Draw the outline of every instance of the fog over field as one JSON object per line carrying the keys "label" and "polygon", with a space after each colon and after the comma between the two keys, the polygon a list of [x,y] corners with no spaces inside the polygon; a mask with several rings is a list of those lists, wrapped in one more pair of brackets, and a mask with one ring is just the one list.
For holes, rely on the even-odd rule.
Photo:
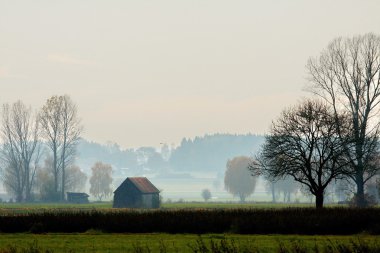
{"label": "fog over field", "polygon": [[[356,78],[356,73],[365,73],[373,79],[364,83],[376,84],[379,70],[364,67],[377,66],[378,58],[374,57],[372,64],[356,64],[371,58],[372,45],[375,50],[380,32],[379,2],[369,0],[363,1],[345,0],[309,2],[300,0],[270,1],[224,0],[164,1],[48,1],[0,1],[0,56],[1,152],[1,175],[4,186],[1,192],[11,192],[18,202],[34,201],[34,195],[45,201],[65,201],[65,191],[91,192],[90,184],[94,169],[112,171],[104,194],[92,194],[91,200],[112,199],[112,193],[126,177],[148,177],[161,191],[164,201],[177,200],[202,200],[201,191],[211,190],[211,201],[276,201],[308,201],[310,196],[319,194],[322,206],[324,192],[326,201],[345,201],[353,196],[352,187],[338,192],[338,176],[354,182],[363,201],[367,185],[376,185],[377,166],[368,165],[365,161],[376,161],[378,135],[368,136],[380,128],[374,120],[378,97],[376,85],[368,87],[369,93],[374,93],[373,101],[364,94],[367,89],[355,89],[363,93],[356,96],[360,112],[351,112],[351,116],[338,122],[306,122],[327,127],[333,125],[339,128],[347,122],[365,127],[361,138],[355,140],[358,147],[376,147],[370,150],[360,150],[347,158],[336,154],[343,150],[332,143],[332,154],[327,161],[320,162],[319,170],[312,175],[291,171],[265,171],[264,160],[260,161],[261,171],[256,167],[242,178],[251,178],[252,171],[261,175],[252,181],[255,190],[247,195],[235,192],[225,181],[226,169],[237,169],[232,166],[250,158],[252,164],[266,139],[266,162],[277,168],[294,168],[284,163],[283,155],[303,157],[295,154],[297,145],[289,144],[288,153],[280,149],[276,155],[270,156],[282,143],[270,142],[264,136],[273,135],[274,124],[284,131],[278,136],[290,136],[287,131],[294,125],[301,126],[304,121],[287,121],[285,110],[290,115],[307,104],[305,98],[318,97],[310,91],[311,84],[320,88],[319,93],[327,92],[323,82],[330,77],[331,66],[326,67],[326,62],[339,63],[333,56],[344,56],[340,66],[358,66],[359,70],[353,71],[354,80],[368,80],[361,76]],[[343,102],[334,108],[335,118],[340,120],[340,113],[336,109],[351,107],[342,96],[351,93],[344,90],[350,83],[339,90],[340,72],[334,68],[340,97],[336,101]],[[332,142],[343,133],[342,129],[334,129],[327,138],[313,139],[312,144],[328,139]],[[331,108],[319,107],[321,111],[312,111],[319,106],[316,101],[307,112],[329,114]],[[302,164],[293,165],[299,169],[311,164],[316,168],[319,156]],[[359,60],[352,60],[355,45],[359,45]],[[289,177],[304,185],[301,189],[289,183]],[[332,48],[342,49],[346,54],[331,53]],[[356,114],[364,117],[355,124]],[[341,164],[349,159],[352,164]]]}
{"label": "fog over field", "polygon": [[125,148],[135,148],[143,146],[159,147],[160,143],[179,144],[183,137],[191,138],[216,133],[254,133],[261,134],[266,133],[272,120],[278,116],[281,110],[307,95],[302,90],[306,84],[305,64],[310,56],[316,56],[333,38],[370,32],[379,33],[378,1],[328,0],[313,2],[298,0],[276,1],[216,0],[176,1],[172,0],[154,1],[58,1],[41,0],[37,2],[17,0],[0,2],[0,85],[2,89],[0,103],[13,102],[19,99],[37,109],[42,106],[47,98],[56,94],[69,94],[76,103],[85,128],[83,138],[101,143],[109,141],[115,142]]}
{"label": "fog over field", "polygon": [[[115,143],[110,143],[103,145],[96,143],[92,143],[84,140],[79,144],[77,164],[89,175],[91,174],[91,167],[98,160],[111,164],[113,167],[113,189],[116,189],[126,177],[137,176],[143,176],[147,177],[161,190],[164,201],[170,199],[175,202],[181,199],[185,201],[202,200],[201,191],[206,188],[212,190],[212,201],[239,201],[231,196],[224,188],[224,176],[227,161],[238,155],[254,156],[262,145],[264,138],[263,136],[249,134],[243,135],[216,134],[207,136],[198,137],[195,139],[183,139],[179,146],[168,147],[163,144],[161,148],[157,149],[150,147],[142,147],[135,149],[124,150]],[[269,199],[269,195],[265,193],[264,185],[259,184],[252,199],[248,200],[260,200]]]}

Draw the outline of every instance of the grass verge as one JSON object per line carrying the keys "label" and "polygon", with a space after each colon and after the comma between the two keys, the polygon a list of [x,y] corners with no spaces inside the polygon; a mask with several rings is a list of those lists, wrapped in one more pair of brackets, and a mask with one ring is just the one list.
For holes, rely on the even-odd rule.
{"label": "grass verge", "polygon": [[[4,234],[0,236],[0,253],[11,252],[38,253],[42,252],[67,253],[86,252],[84,253],[106,252],[110,253],[129,252],[158,252],[162,253],[179,252],[189,253],[196,252],[202,253],[203,252],[246,252],[269,253],[279,253],[296,252],[300,253],[315,252],[315,248],[318,247],[320,253],[328,252],[332,253],[343,252],[360,252],[365,253],[374,251],[367,251],[363,250],[366,245],[375,245],[379,246],[378,242],[380,238],[379,236],[360,235],[348,236],[310,236],[288,235],[239,235],[209,234],[200,236],[188,234],[178,234],[174,235],[168,234],[105,234],[94,231],[88,231],[87,233],[75,234],[44,234],[40,235],[28,234]],[[343,244],[348,249],[355,250],[355,245],[364,246],[356,251],[338,251]],[[207,250],[202,250],[202,243]],[[324,250],[330,246],[330,251]],[[14,248],[13,252],[8,250]]]}

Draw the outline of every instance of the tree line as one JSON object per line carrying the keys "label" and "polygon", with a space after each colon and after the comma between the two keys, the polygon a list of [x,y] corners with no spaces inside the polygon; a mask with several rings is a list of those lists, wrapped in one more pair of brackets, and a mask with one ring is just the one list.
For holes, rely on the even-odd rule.
{"label": "tree line", "polygon": [[314,96],[295,106],[285,109],[279,118],[273,122],[264,144],[255,162],[251,162],[250,169],[255,174],[261,174],[271,181],[290,177],[304,186],[316,199],[316,208],[323,207],[325,193],[328,186],[338,179],[342,179],[353,182],[356,187],[355,202],[357,206],[362,207],[367,206],[368,202],[365,192],[365,186],[372,178],[378,174],[380,168],[379,137],[380,124],[379,117],[380,89],[380,36],[373,34],[366,34],[349,38],[338,38],[332,41],[328,46],[318,57],[310,58],[307,64],[307,70],[310,84],[308,89]]}
{"label": "tree line", "polygon": [[168,170],[177,172],[204,171],[210,171],[222,173],[225,167],[225,162],[235,156],[244,155],[248,156],[258,151],[264,140],[264,136],[252,134],[209,134],[204,136],[198,136],[194,138],[183,138],[179,145],[163,143],[158,149],[153,147],[144,147],[123,149],[115,143],[100,144],[81,139],[78,146],[79,154],[77,162],[85,167],[89,167],[99,160],[113,165],[117,168],[128,168],[128,172],[132,175],[138,175],[143,173],[144,169],[148,169],[153,172],[164,172]]}

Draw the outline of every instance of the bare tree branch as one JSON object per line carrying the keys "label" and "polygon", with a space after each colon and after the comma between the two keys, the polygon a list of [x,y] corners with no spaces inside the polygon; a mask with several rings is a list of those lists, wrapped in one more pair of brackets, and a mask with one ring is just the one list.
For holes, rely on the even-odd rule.
{"label": "bare tree branch", "polygon": [[[319,208],[323,206],[323,199],[325,190],[332,180],[340,175],[344,173],[344,168],[349,162],[344,155],[349,139],[340,140],[335,123],[335,116],[333,111],[329,109],[328,105],[319,101],[308,100],[296,107],[285,110],[277,121],[273,122],[270,135],[266,136],[266,141],[258,158],[258,162],[251,164],[251,170],[255,172],[259,171],[267,177],[275,181],[279,179],[283,179],[290,176],[296,181],[306,186],[312,194],[316,196],[316,207]],[[341,115],[339,117],[340,129],[347,132],[348,128],[342,128],[347,125],[347,118]]]}
{"label": "bare tree branch", "polygon": [[341,114],[343,112],[350,115],[352,130],[351,134],[355,141],[355,145],[347,149],[347,156],[350,160],[350,166],[347,166],[346,175],[354,180],[357,186],[358,206],[364,206],[364,184],[377,173],[379,167],[368,164],[374,157],[378,155],[379,149],[378,143],[380,123],[378,119],[380,98],[380,37],[373,34],[367,34],[362,36],[358,36],[351,38],[338,38],[331,42],[327,49],[322,52],[319,58],[311,58],[308,62],[307,67],[311,84],[310,89],[314,94],[317,94],[333,106],[336,115]]}

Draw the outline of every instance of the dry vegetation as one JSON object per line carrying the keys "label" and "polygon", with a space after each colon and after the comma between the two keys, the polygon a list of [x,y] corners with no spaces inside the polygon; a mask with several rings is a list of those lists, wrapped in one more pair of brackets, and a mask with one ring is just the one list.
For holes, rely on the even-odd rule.
{"label": "dry vegetation", "polygon": [[69,209],[49,210],[14,213],[3,213],[0,217],[0,231],[4,233],[17,233],[21,232],[44,233],[50,232],[79,233],[92,229],[112,233],[190,233],[194,234],[217,233],[260,234],[320,234],[347,235],[361,233],[380,234],[380,209],[374,208],[365,209],[343,208],[328,208],[321,210],[310,208],[250,209],[252,208],[238,209],[172,209],[150,210],[114,209],[85,210]]}

